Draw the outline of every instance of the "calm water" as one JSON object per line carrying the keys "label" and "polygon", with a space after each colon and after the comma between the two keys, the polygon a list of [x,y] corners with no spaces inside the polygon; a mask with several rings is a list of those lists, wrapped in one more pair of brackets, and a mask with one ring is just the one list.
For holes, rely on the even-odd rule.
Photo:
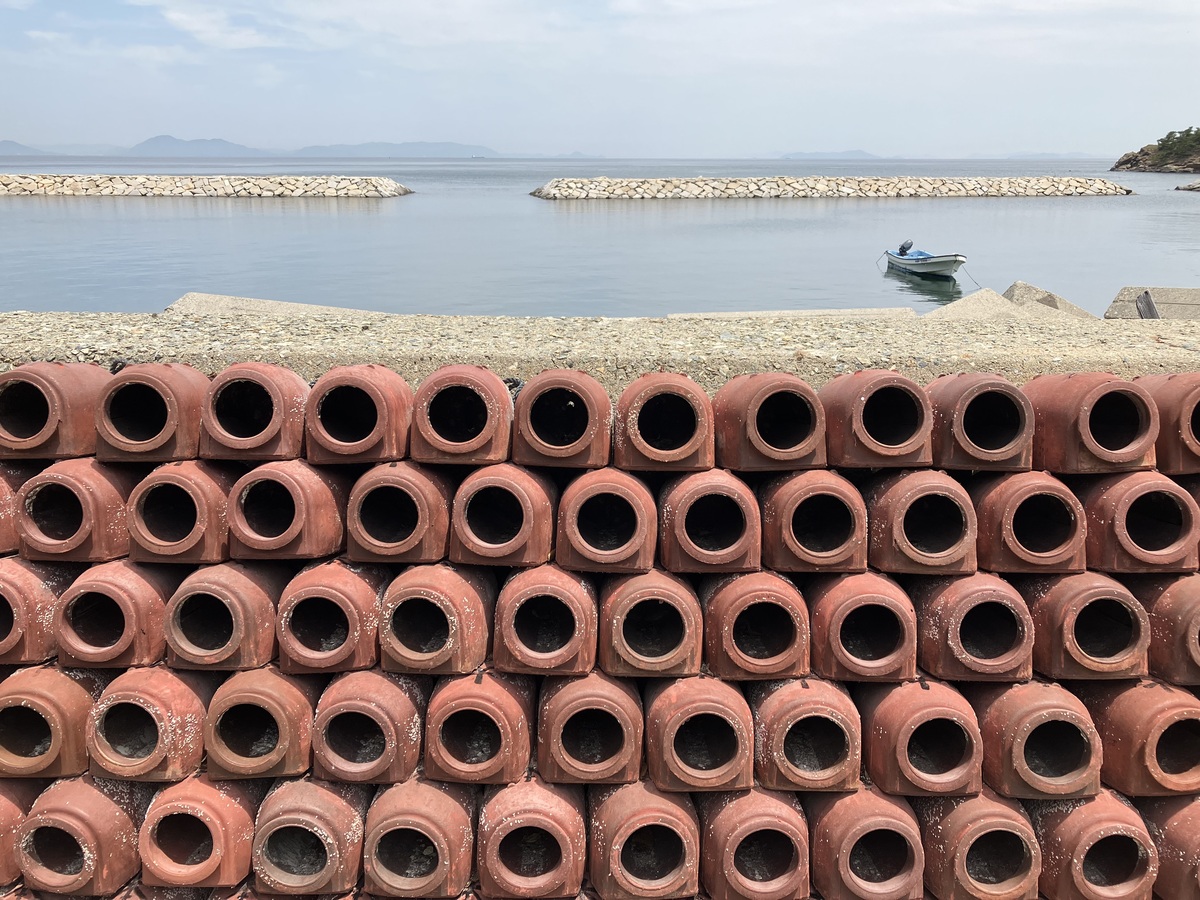
{"label": "calm water", "polygon": [[[303,160],[25,160],[0,159],[2,171],[385,175],[418,192],[388,200],[254,200],[135,198],[0,198],[0,309],[159,311],[188,290],[401,312],[539,315],[653,315],[687,311],[899,306],[926,309],[983,285],[1002,292],[1014,280],[1030,281],[1100,314],[1123,285],[1200,286],[1200,194],[1172,190],[1189,176],[1122,174],[1114,178],[1138,192],[1128,197],[1047,199],[604,201],[549,202],[527,194],[555,176],[746,175],[1106,175],[1104,162],[916,161],[881,162],[521,160]],[[969,263],[949,287],[884,274],[880,253],[908,238],[927,251],[964,253]]]}

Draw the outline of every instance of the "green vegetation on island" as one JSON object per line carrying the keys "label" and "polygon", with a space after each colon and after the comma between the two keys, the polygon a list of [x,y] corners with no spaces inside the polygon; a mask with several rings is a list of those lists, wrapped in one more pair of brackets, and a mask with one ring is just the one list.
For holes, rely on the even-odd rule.
{"label": "green vegetation on island", "polygon": [[1180,131],[1171,131],[1155,143],[1146,146],[1137,151],[1124,154],[1111,169],[1115,171],[1182,172],[1200,173],[1200,128],[1190,127]]}

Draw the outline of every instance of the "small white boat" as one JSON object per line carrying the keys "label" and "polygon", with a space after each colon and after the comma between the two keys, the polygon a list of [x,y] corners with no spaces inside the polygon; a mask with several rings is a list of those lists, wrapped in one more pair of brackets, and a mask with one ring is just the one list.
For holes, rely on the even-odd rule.
{"label": "small white boat", "polygon": [[912,241],[905,241],[897,251],[887,250],[886,254],[889,268],[893,268],[913,274],[951,277],[966,261],[966,257],[960,254],[949,254],[935,255],[924,251],[912,249]]}

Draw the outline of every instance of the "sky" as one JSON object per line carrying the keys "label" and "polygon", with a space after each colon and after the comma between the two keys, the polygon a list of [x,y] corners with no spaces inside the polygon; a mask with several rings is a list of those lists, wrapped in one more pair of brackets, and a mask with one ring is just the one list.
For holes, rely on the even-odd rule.
{"label": "sky", "polygon": [[882,156],[959,157],[1037,152],[1119,155],[1200,120],[1200,0],[622,0],[0,0],[0,138],[37,146],[80,144],[132,145],[156,134],[227,140],[265,149],[373,141],[450,141],[484,145],[503,153],[583,153],[617,157],[746,158],[791,152],[860,149]]}

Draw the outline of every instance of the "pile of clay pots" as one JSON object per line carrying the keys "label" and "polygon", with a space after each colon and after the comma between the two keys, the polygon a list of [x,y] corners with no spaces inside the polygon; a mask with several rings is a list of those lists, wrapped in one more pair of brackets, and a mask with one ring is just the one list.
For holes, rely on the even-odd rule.
{"label": "pile of clay pots", "polygon": [[246,362],[209,376],[187,366],[30,363],[0,376],[0,747],[0,877],[21,892],[189,900],[275,895],[520,898],[849,898],[958,900],[1200,898],[1200,508],[1200,374],[1123,379],[1100,373],[1041,376],[1019,388],[998,376],[950,374],[923,386],[893,372],[856,371],[815,389],[789,374],[740,375],[711,396],[682,374],[644,374],[613,401],[590,375],[555,369],[521,383],[475,366],[444,366],[413,388],[397,373],[374,364],[334,368],[312,384],[283,367]]}

